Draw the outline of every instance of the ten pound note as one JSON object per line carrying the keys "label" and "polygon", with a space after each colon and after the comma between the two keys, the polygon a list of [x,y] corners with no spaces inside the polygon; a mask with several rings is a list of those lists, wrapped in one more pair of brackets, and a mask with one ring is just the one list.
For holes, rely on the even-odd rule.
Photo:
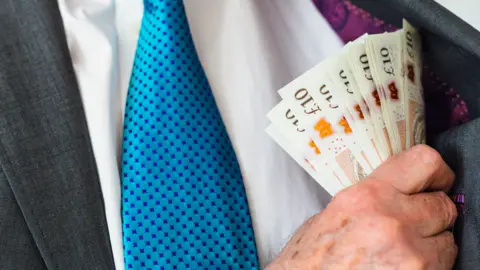
{"label": "ten pound note", "polygon": [[382,105],[382,113],[389,136],[393,154],[399,153],[405,149],[406,135],[406,125],[405,121],[403,88],[402,65],[401,41],[402,30],[395,32],[375,35],[371,35],[366,39],[367,55],[369,62],[373,68],[372,73],[373,79],[377,87]]}
{"label": "ten pound note", "polygon": [[348,49],[348,58],[352,73],[357,83],[357,86],[366,103],[369,112],[375,135],[376,143],[382,160],[385,161],[392,153],[391,146],[387,130],[382,113],[382,105],[377,87],[373,79],[371,67],[367,56],[366,47],[362,41],[351,45]]}
{"label": "ten pound note", "polygon": [[341,179],[322,162],[324,159],[328,164],[328,158],[325,157],[306,131],[304,124],[289,107],[286,101],[282,101],[267,114],[272,124],[267,128],[267,133],[287,152],[320,184],[330,193],[343,188],[349,185],[345,179]]}
{"label": "ten pound note", "polygon": [[361,180],[373,170],[365,158],[366,156],[362,151],[359,144],[356,141],[351,127],[346,118],[344,109],[339,104],[338,91],[325,72],[327,66],[323,63],[321,63],[286,86],[278,91],[283,100],[289,104],[289,108],[305,123],[305,128],[310,137],[318,148],[323,158],[321,163],[330,170],[340,179],[342,183],[353,184]]}
{"label": "ten pound note", "polygon": [[421,82],[422,61],[421,48],[421,38],[416,29],[411,26],[406,20],[403,20],[402,51],[403,51],[402,64],[404,71],[404,75],[403,82],[405,91],[404,96],[405,103],[406,129],[407,138],[406,139],[406,146],[409,148],[416,144],[424,144],[426,135],[425,132],[424,109],[423,90]]}
{"label": "ten pound note", "polygon": [[422,57],[421,38],[417,30],[404,20],[403,29],[395,32],[375,35],[365,35],[345,46],[341,52],[318,64],[278,91],[283,100],[267,114],[271,124],[265,131],[326,190],[333,195],[344,188],[361,181],[390,156],[412,147],[416,144],[425,143],[425,131],[423,89],[421,83]]}

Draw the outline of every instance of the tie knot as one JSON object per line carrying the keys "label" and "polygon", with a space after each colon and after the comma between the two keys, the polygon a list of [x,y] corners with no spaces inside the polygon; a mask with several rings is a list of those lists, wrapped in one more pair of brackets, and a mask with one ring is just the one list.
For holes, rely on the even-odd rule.
{"label": "tie knot", "polygon": [[169,17],[176,17],[180,14],[184,13],[183,2],[184,1],[178,0],[144,0],[144,7],[145,13],[149,13],[156,14],[160,13],[170,15]]}
{"label": "tie knot", "polygon": [[[153,50],[152,54],[159,54],[163,56],[167,62],[171,60],[167,55],[175,52],[178,53],[183,49],[187,50],[190,54],[190,48],[193,48],[193,44],[191,40],[188,23],[182,0],[144,0],[144,11],[143,30],[140,39],[149,40],[147,44]],[[183,54],[188,52],[182,52]]]}

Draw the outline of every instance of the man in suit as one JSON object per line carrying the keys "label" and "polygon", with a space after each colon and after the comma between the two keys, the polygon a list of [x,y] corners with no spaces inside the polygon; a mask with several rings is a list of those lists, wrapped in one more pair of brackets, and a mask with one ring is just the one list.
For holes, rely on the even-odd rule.
{"label": "man in suit", "polygon": [[[1,36],[0,45],[0,269],[114,269],[102,197],[81,101],[68,51],[59,11],[55,1],[39,0],[4,1],[0,13]],[[475,45],[478,35],[433,6],[429,6],[429,1],[360,1],[355,1],[386,19],[398,20],[402,16],[423,27],[428,51],[426,58],[435,63],[439,70],[470,103],[472,116],[477,117],[478,91],[473,91],[480,81],[473,76],[474,67],[454,73],[455,64],[470,67],[478,66],[479,49]],[[480,126],[475,122],[436,137],[435,144],[457,174],[454,191],[478,190],[475,182],[475,161],[479,159],[473,150]],[[403,167],[411,155],[428,158],[423,167],[417,167],[412,174],[417,174],[427,168],[431,168],[427,175],[421,175],[415,182],[445,192],[452,184],[452,175],[443,161],[429,148],[425,148],[410,152],[388,165],[391,170],[375,177],[381,178],[385,186],[399,188],[399,181],[390,177],[391,171]],[[349,219],[329,218],[329,213],[357,209],[351,206],[343,207],[341,202],[346,200],[339,196],[326,211],[314,218],[303,227],[272,266],[279,266],[285,260],[304,259],[304,253],[312,254],[317,250],[303,241],[311,238],[301,236],[320,232],[312,224],[326,224],[336,229],[345,228],[351,224]],[[477,256],[478,238],[475,227],[476,219],[472,218],[461,224],[457,235],[462,235],[458,265],[466,269],[477,266],[479,261]],[[433,218],[432,231],[443,233],[445,246],[442,267],[448,267],[454,257],[455,250],[449,233],[444,233],[456,217],[454,210],[443,198],[439,198],[446,206],[444,219]],[[343,198],[352,193],[361,201],[362,190],[370,193],[374,180],[369,180],[344,193]],[[385,211],[393,210],[383,202],[392,196],[382,197],[378,194],[378,200],[370,200],[364,207],[377,211],[375,202]],[[395,250],[405,251],[407,255],[400,258],[411,258],[421,266],[423,262],[414,257],[415,246],[397,246]],[[467,201],[466,215],[475,217],[476,195],[471,195]],[[409,196],[414,193],[411,186],[396,195]],[[387,214],[376,212],[373,222],[381,221]],[[447,20],[442,28],[437,25],[436,16]],[[392,237],[384,226],[378,233],[383,236]],[[362,243],[364,238],[357,238],[354,242],[347,238],[344,243]],[[401,223],[416,224],[414,215]],[[323,251],[334,251],[327,241]],[[431,255],[442,255],[441,251],[430,250]],[[407,239],[419,239],[405,232]],[[359,253],[363,259],[366,249]],[[398,213],[394,212],[392,216],[398,219]],[[389,190],[384,186],[382,192]]]}

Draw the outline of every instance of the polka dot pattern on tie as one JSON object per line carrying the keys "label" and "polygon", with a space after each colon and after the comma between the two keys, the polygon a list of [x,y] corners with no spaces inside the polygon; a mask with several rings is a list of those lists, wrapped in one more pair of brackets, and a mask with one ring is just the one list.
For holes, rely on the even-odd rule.
{"label": "polka dot pattern on tie", "polygon": [[224,127],[206,78],[198,59],[191,38],[182,2],[178,0],[146,0],[144,16],[142,23],[126,106],[122,163],[123,207],[123,228],[126,269],[259,269],[252,226],[243,183],[237,161]]}

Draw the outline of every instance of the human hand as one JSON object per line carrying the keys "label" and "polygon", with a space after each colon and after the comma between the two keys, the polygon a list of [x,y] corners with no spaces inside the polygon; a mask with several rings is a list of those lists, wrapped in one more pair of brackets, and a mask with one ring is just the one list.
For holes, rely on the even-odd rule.
{"label": "human hand", "polygon": [[363,181],[338,193],[325,210],[309,219],[296,233],[273,263],[266,268],[270,270],[285,269],[402,269],[410,270],[423,269],[451,269],[456,257],[457,251],[452,232],[446,230],[453,225],[457,215],[456,207],[446,194],[453,184],[454,174],[436,151],[425,145],[418,145],[407,151],[390,158]]}

